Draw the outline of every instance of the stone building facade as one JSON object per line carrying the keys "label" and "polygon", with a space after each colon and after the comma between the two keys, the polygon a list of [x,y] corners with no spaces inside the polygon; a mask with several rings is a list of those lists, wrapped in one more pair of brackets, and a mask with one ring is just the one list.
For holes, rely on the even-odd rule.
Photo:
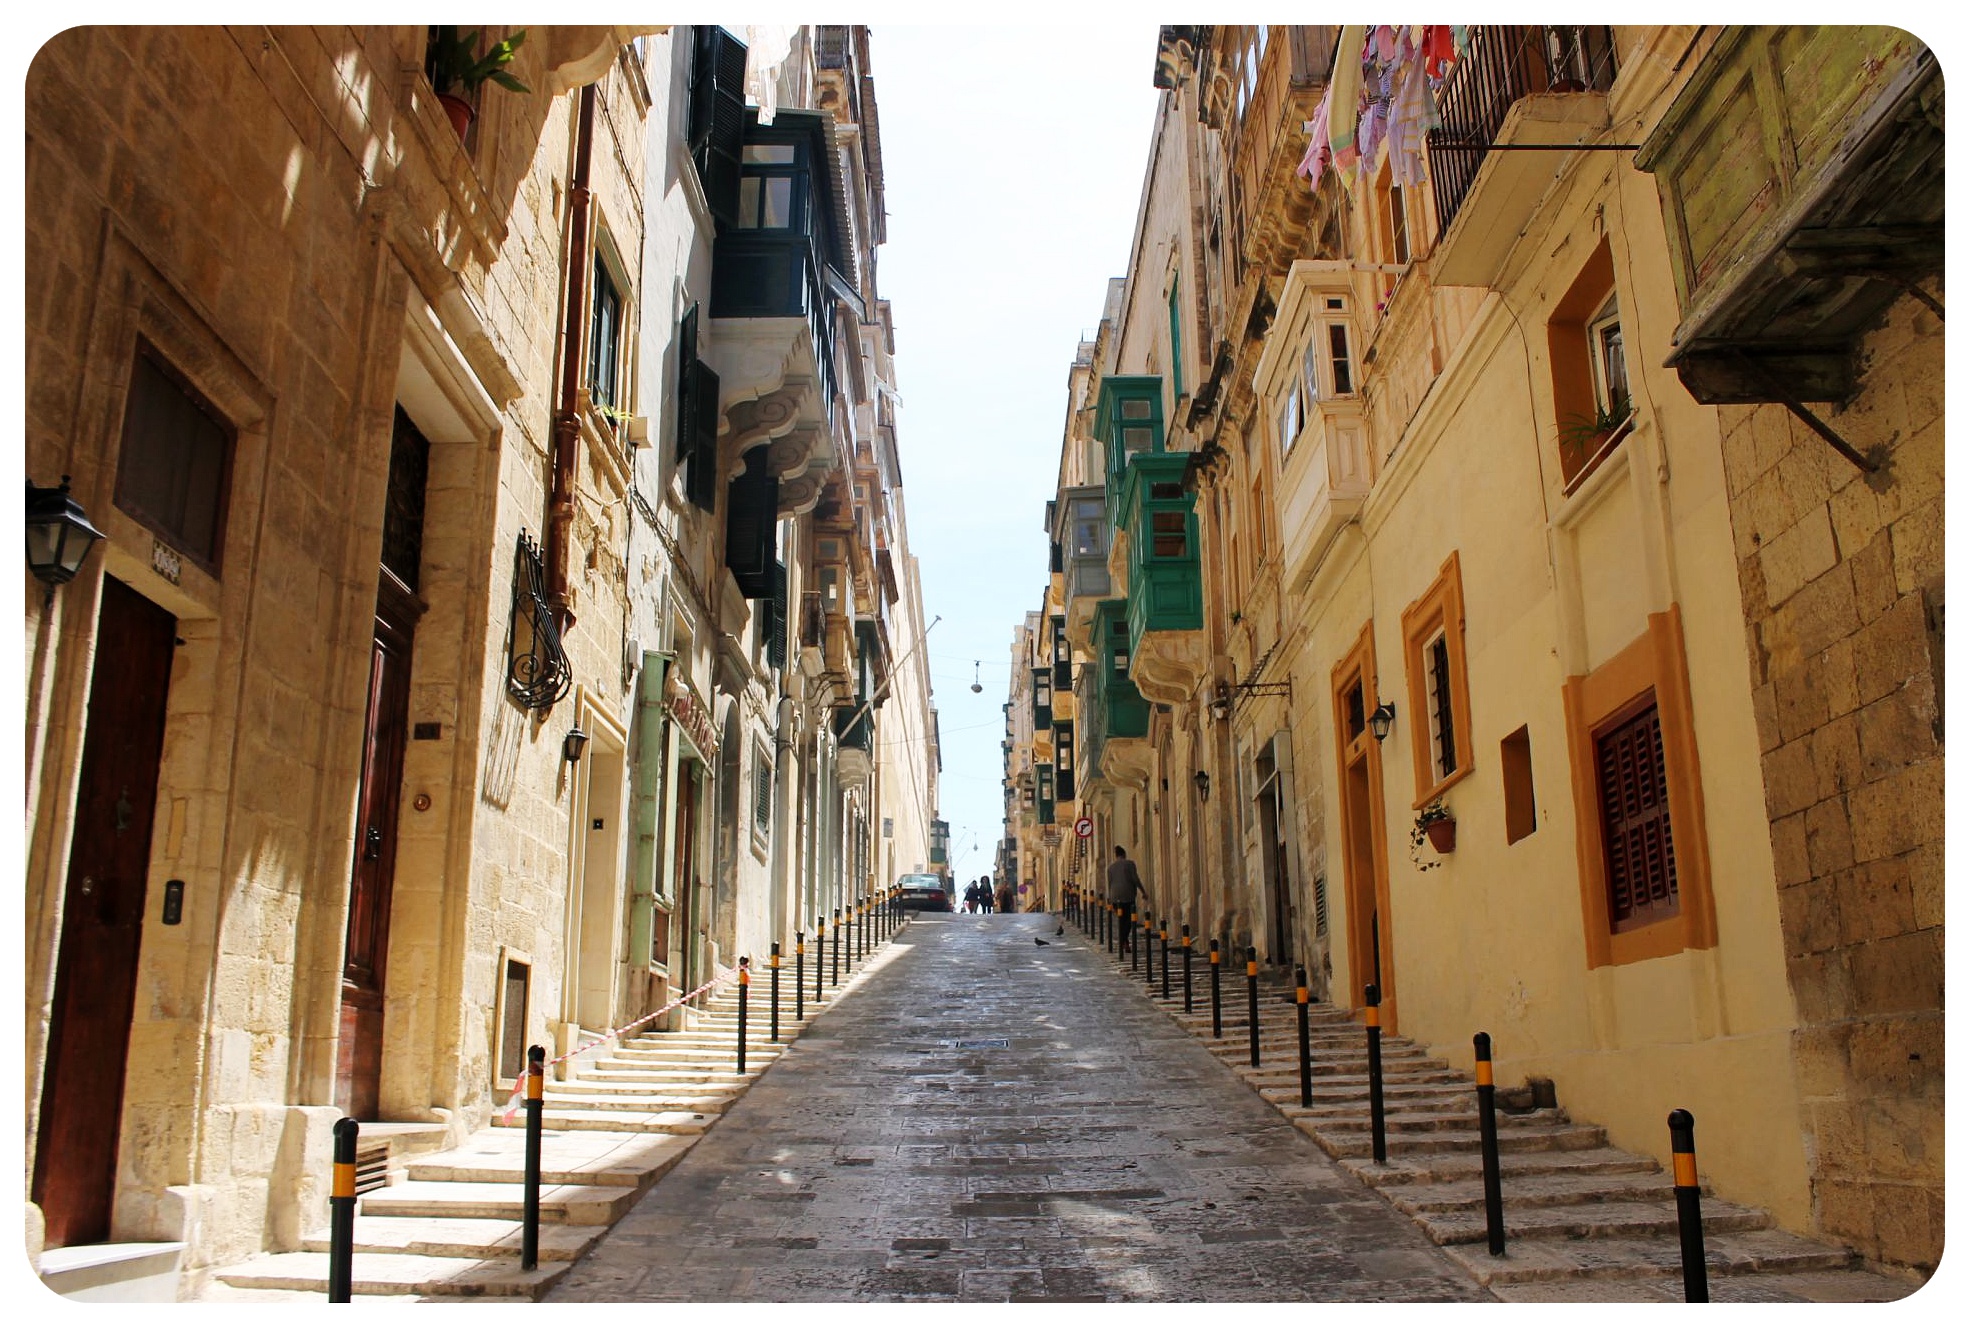
{"label": "stone building facade", "polygon": [[[723,30],[554,27],[475,33],[479,50],[512,39],[518,90],[485,83],[453,115],[438,99],[445,33],[421,28],[121,28],[71,28],[40,50],[27,77],[27,461],[30,483],[68,483],[105,538],[74,581],[49,594],[27,579],[26,1185],[37,1245],[178,1243],[185,1291],[214,1265],[297,1243],[324,1220],[330,1126],[340,1115],[462,1138],[503,1101],[529,1042],[564,1050],[791,938],[799,916],[883,885],[869,842],[884,806],[921,841],[935,812],[935,750],[927,673],[890,698],[887,670],[922,634],[921,588],[904,534],[893,418],[876,420],[883,367],[857,348],[889,334],[874,282],[881,184],[866,36],[859,28],[761,30],[750,45]],[[787,459],[786,511],[766,514],[781,577],[747,595],[731,568],[742,428],[779,439],[747,406],[772,391],[732,355],[759,327],[713,308],[731,216],[715,176],[772,108],[811,143],[847,240],[827,255],[849,293],[819,311],[839,401],[794,403],[833,422]],[[787,703],[789,677],[812,677],[784,607],[817,580],[810,517],[831,474],[842,521],[860,533],[858,599],[837,609],[845,687]],[[879,699],[862,741],[885,745],[891,788],[838,773],[837,711]],[[845,480],[880,437],[890,460],[873,485]],[[865,116],[816,110],[850,76]],[[781,738],[812,756],[800,774],[778,759]],[[694,304],[701,311],[688,361],[678,334]],[[679,361],[726,364],[688,384]]]}
{"label": "stone building facade", "polygon": [[[1941,468],[1940,194],[1927,184],[1941,140],[1940,86],[1921,43],[1893,29],[1395,28],[1165,27],[1153,77],[1164,90],[1128,266],[1071,374],[1045,613],[1064,616],[1081,707],[1074,782],[1098,826],[1095,861],[1126,842],[1163,914],[1275,964],[1305,964],[1316,994],[1349,1008],[1378,986],[1384,1023],[1467,1065],[1474,1029],[1494,1034],[1500,1075],[1552,1078],[1564,1105],[1624,1147],[1666,1156],[1669,1107],[1694,1111],[1716,1190],[1889,1265],[1931,1269],[1940,1250]],[[1008,763],[1038,783],[1057,754],[1037,733]],[[1348,144],[1357,91],[1387,135]],[[1093,543],[1073,529],[1072,509],[1101,513]]]}

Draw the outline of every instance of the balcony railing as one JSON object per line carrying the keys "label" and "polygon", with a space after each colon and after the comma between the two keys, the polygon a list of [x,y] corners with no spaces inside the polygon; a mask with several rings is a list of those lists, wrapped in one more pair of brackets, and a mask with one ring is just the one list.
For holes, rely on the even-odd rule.
{"label": "balcony railing", "polygon": [[1468,51],[1456,64],[1436,97],[1441,126],[1428,134],[1431,171],[1440,229],[1448,230],[1513,103],[1529,94],[1608,91],[1616,74],[1612,29],[1604,26],[1483,26],[1472,29]]}

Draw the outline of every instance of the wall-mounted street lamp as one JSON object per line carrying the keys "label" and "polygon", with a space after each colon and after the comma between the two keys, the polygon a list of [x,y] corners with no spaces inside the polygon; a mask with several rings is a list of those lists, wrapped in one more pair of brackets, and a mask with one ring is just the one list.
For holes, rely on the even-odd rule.
{"label": "wall-mounted street lamp", "polygon": [[1200,769],[1193,774],[1193,782],[1201,800],[1208,801],[1210,785],[1210,777],[1207,771]]}
{"label": "wall-mounted street lamp", "polygon": [[579,763],[590,736],[577,725],[571,728],[564,738],[562,753],[565,761],[570,764]]}
{"label": "wall-mounted street lamp", "polygon": [[1390,731],[1396,715],[1396,708],[1391,702],[1384,702],[1369,716],[1368,727],[1378,743],[1384,740]]}
{"label": "wall-mounted street lamp", "polygon": [[83,507],[70,496],[70,477],[65,474],[59,487],[44,488],[27,481],[26,537],[29,568],[46,586],[46,606],[52,607],[55,588],[75,578],[92,547],[104,535],[89,522]]}

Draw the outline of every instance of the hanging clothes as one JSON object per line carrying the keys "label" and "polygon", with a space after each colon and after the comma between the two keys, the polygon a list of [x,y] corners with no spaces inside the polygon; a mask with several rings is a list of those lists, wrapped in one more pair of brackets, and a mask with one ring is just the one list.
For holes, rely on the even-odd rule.
{"label": "hanging clothes", "polygon": [[1297,173],[1308,180],[1309,190],[1317,190],[1322,176],[1332,157],[1332,149],[1329,140],[1329,123],[1334,85],[1330,82],[1312,120],[1305,122],[1304,127],[1309,137],[1307,150],[1297,168]]}
{"label": "hanging clothes", "polygon": [[1425,156],[1428,134],[1440,123],[1423,61],[1419,59],[1406,64],[1399,73],[1388,138],[1391,179],[1405,186],[1420,185],[1426,177]]}
{"label": "hanging clothes", "polygon": [[1356,139],[1361,89],[1362,59],[1367,29],[1359,24],[1342,27],[1334,63],[1329,91],[1331,106],[1328,123],[1333,162],[1336,168],[1345,172],[1359,156]]}

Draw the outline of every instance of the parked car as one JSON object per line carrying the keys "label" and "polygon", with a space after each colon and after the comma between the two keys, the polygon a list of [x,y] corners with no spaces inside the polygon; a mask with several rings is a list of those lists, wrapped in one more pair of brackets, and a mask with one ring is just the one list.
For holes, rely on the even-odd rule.
{"label": "parked car", "polygon": [[907,874],[900,877],[897,882],[899,907],[906,910],[945,912],[953,912],[950,895],[942,878],[933,874]]}

